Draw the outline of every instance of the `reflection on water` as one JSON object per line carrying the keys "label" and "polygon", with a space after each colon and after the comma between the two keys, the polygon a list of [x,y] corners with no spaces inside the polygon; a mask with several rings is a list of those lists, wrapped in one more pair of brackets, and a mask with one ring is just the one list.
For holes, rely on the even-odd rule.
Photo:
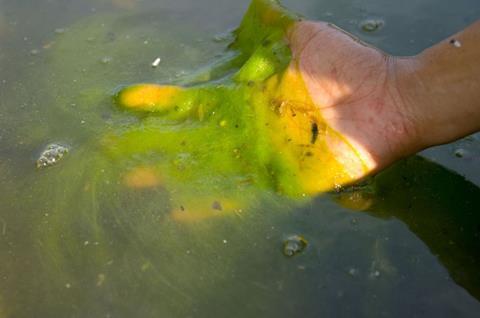
{"label": "reflection on water", "polygon": [[480,274],[477,269],[480,264],[480,196],[480,188],[466,181],[461,176],[454,174],[439,166],[418,157],[414,157],[399,163],[374,178],[365,186],[351,189],[339,195],[337,199],[340,203],[349,207],[367,212],[373,216],[386,219],[397,219],[405,223],[412,232],[422,240],[446,268],[453,279],[478,299],[480,299]]}
{"label": "reflection on water", "polygon": [[[99,146],[99,140],[107,131],[139,124],[141,119],[124,114],[112,107],[110,97],[119,85],[143,81],[179,81],[223,49],[225,42],[215,40],[214,36],[237,24],[248,1],[227,1],[221,9],[211,1],[58,1],[0,1],[0,26],[7,25],[0,37],[8,45],[0,46],[0,200],[0,317],[132,317],[237,317],[254,316],[360,317],[375,316],[398,317],[475,317],[480,310],[479,273],[480,189],[461,177],[431,162],[416,157],[400,163],[363,185],[338,194],[324,195],[301,205],[268,191],[259,191],[251,207],[231,215],[190,223],[179,223],[168,216],[172,203],[164,187],[133,189],[122,186],[118,172],[132,163],[112,160]],[[34,163],[45,146],[53,142],[70,145],[72,149],[57,166],[37,171]],[[395,10],[377,5],[371,15],[384,18],[386,23],[376,39],[388,47],[403,51],[395,39]],[[354,1],[331,14],[332,21],[341,13],[355,20],[361,21],[371,12],[355,11],[359,5]],[[318,2],[304,0],[295,3],[299,11],[317,6],[317,10],[303,11],[324,13]],[[290,258],[284,257],[285,242],[292,242],[301,252]],[[467,11],[465,21],[472,17],[470,1],[464,1],[454,9]],[[421,16],[411,19],[439,24],[443,17]],[[431,36],[429,29],[412,39],[420,42]],[[153,69],[150,65],[158,55],[162,57],[160,67]],[[475,160],[473,155],[459,159],[448,149],[451,160]],[[423,1],[422,6],[433,6],[432,1]],[[456,20],[449,27],[454,28],[460,23]],[[473,169],[466,174],[479,174]]]}

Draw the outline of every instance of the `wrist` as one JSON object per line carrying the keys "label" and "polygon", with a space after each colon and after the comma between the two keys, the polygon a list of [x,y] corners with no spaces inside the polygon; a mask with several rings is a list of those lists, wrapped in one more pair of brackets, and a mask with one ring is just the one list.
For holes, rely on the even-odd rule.
{"label": "wrist", "polygon": [[412,119],[416,132],[418,150],[437,145],[448,143],[480,130],[480,86],[477,78],[480,71],[480,65],[474,61],[478,56],[475,47],[466,47],[476,45],[474,39],[465,39],[458,36],[464,45],[456,47],[449,41],[444,41],[432,47],[413,57],[395,58],[396,77],[399,94],[403,98],[405,111]]}
{"label": "wrist", "polygon": [[392,78],[391,83],[393,93],[391,93],[393,102],[399,113],[407,134],[406,132],[402,141],[401,156],[408,156],[426,148],[432,145],[431,136],[426,129],[430,123],[427,115],[420,105],[426,105],[426,103],[431,103],[426,95],[426,89],[420,71],[422,67],[421,59],[417,56],[410,57],[391,57]]}

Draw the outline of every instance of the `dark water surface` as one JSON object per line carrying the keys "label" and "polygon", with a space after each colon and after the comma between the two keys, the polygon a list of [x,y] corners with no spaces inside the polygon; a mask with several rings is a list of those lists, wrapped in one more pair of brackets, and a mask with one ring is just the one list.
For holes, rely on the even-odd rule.
{"label": "dark water surface", "polygon": [[[399,163],[364,185],[336,194],[326,194],[300,205],[271,193],[260,193],[254,208],[233,215],[189,223],[176,222],[169,217],[169,195],[162,189],[127,190],[116,181],[123,162],[101,155],[99,142],[109,128],[136,126],[138,119],[115,110],[109,97],[121,85],[139,82],[182,82],[192,71],[211,60],[228,45],[228,31],[237,25],[250,1],[174,0],[30,0],[0,0],[0,317],[469,317],[480,316],[480,135],[474,135],[452,144],[432,149]],[[480,18],[480,3],[476,0],[448,0],[365,1],[287,0],[283,4],[309,17],[333,22],[391,54],[413,55]],[[70,153],[55,167],[37,170],[34,164],[43,148],[54,141],[71,147]],[[295,234],[309,242],[303,251],[290,259],[283,254],[284,241]],[[382,22],[378,32],[362,32],[362,23],[368,19]],[[163,58],[159,68],[150,67],[157,55]]]}

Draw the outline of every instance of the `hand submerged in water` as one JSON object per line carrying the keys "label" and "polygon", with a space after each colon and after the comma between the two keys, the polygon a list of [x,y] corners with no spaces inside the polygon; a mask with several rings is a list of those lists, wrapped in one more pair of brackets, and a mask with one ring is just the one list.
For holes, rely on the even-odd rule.
{"label": "hand submerged in water", "polygon": [[[273,1],[255,0],[236,33],[236,40],[228,47],[240,53],[220,69],[237,72],[213,83],[185,87],[150,84],[135,85],[120,91],[117,101],[119,105],[130,110],[159,113],[167,120],[188,122],[179,125],[175,133],[163,134],[158,148],[172,147],[168,152],[180,152],[178,145],[185,144],[184,140],[197,140],[189,151],[199,153],[208,149],[209,164],[217,162],[213,169],[209,166],[208,174],[216,174],[217,166],[228,167],[228,171],[220,171],[224,175],[248,175],[249,183],[271,188],[278,192],[294,196],[304,193],[313,194],[355,181],[423,148],[455,139],[479,129],[479,113],[471,110],[477,106],[479,88],[474,89],[478,66],[465,68],[465,62],[474,59],[478,34],[478,24],[457,37],[465,46],[443,43],[415,57],[403,58],[392,57],[357,40],[339,29],[325,23],[302,21],[292,16]],[[201,178],[197,169],[194,174],[182,172],[176,179]],[[449,110],[452,101],[463,100],[462,105],[453,112]],[[213,139],[219,147],[217,154],[209,148]],[[234,153],[234,158],[224,157],[224,153]],[[163,168],[162,174],[168,174],[171,169]],[[436,107],[434,112],[429,105]]]}
{"label": "hand submerged in water", "polygon": [[[384,130],[389,129],[394,133],[407,135],[406,131],[398,132],[404,123],[399,110],[388,108],[400,100],[393,86],[389,60],[385,54],[361,44],[343,32],[324,23],[299,22],[284,15],[285,11],[268,1],[254,1],[236,34],[237,40],[230,46],[241,52],[241,62],[233,62],[239,69],[231,80],[224,80],[222,84],[205,84],[186,88],[177,86],[142,84],[129,87],[120,92],[118,100],[120,105],[131,110],[160,113],[175,120],[187,118],[202,122],[207,126],[212,114],[230,112],[241,118],[242,114],[252,118],[248,123],[238,123],[234,125],[245,131],[256,130],[255,139],[271,141],[258,146],[256,152],[250,152],[250,156],[265,157],[265,161],[255,160],[261,166],[269,167],[267,174],[274,176],[274,187],[277,191],[292,195],[303,193],[315,194],[360,179],[379,167],[376,159],[389,153],[390,139],[384,137]],[[376,116],[381,108],[391,120],[382,126],[382,118]],[[384,138],[366,148],[363,142],[377,139],[372,132]],[[234,134],[225,128],[217,134]],[[223,105],[227,102],[234,104],[229,110]],[[252,36],[252,28],[254,33],[261,31],[261,36]],[[367,122],[372,129],[365,129]]]}
{"label": "hand submerged in water", "polygon": [[[306,21],[297,23],[288,34],[293,54],[293,63],[297,63],[302,77],[314,102],[319,108],[326,123],[341,134],[353,148],[349,149],[342,144],[332,143],[331,147],[338,158],[344,158],[354,163],[356,158],[362,158],[367,167],[367,174],[384,168],[399,159],[413,154],[422,149],[461,138],[480,129],[479,83],[476,79],[480,73],[480,64],[474,59],[479,53],[480,23],[476,23],[466,30],[413,57],[404,58],[391,56],[356,39],[345,32],[327,23]],[[358,176],[363,176],[360,169]]]}

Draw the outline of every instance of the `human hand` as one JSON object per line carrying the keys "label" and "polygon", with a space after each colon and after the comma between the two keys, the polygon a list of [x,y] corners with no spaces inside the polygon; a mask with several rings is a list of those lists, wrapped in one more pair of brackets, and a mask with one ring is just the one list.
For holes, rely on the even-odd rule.
{"label": "human hand", "polygon": [[[260,170],[266,170],[266,176],[272,176],[272,184],[277,191],[294,195],[327,191],[335,187],[353,182],[421,149],[462,136],[477,129],[476,94],[472,79],[476,72],[462,62],[462,52],[468,52],[471,61],[476,50],[460,51],[443,46],[412,58],[393,57],[365,44],[328,23],[303,21],[291,15],[274,1],[255,0],[235,34],[237,39],[228,47],[237,53],[232,60],[221,60],[219,69],[226,72],[215,81],[187,88],[161,85],[136,85],[121,91],[118,101],[122,107],[144,111],[163,112],[170,119],[200,120],[205,125],[220,113],[233,122],[249,118],[242,124],[233,127],[243,129],[242,137],[247,141],[251,162],[257,162]],[[468,94],[454,94],[444,89],[442,82],[461,92],[469,88]],[[475,28],[459,39],[468,41],[478,33]],[[462,109],[449,107],[458,99],[466,99]],[[223,135],[231,134],[221,124]],[[436,105],[435,111],[431,109],[430,104]],[[460,87],[456,78],[462,78]],[[458,60],[452,64],[444,61]]]}
{"label": "human hand", "polygon": [[419,151],[420,145],[416,143],[417,139],[416,123],[404,101],[401,83],[397,82],[398,60],[375,48],[371,47],[332,25],[322,22],[301,21],[295,24],[289,33],[288,37],[293,56],[291,64],[298,68],[298,73],[302,78],[314,104],[318,107],[325,123],[341,136],[325,136],[330,149],[338,160],[342,162],[350,172],[353,178],[359,178],[385,167],[402,157]]}
{"label": "human hand", "polygon": [[[456,71],[462,60],[457,51],[449,52],[449,47],[439,49],[449,55],[442,60],[458,59],[454,65],[436,62],[435,52],[408,58],[392,57],[363,43],[335,27],[322,22],[308,22],[290,14],[273,0],[254,0],[223,57],[201,70],[200,75],[180,86],[141,84],[129,86],[118,93],[117,102],[120,107],[139,112],[160,114],[161,120],[147,121],[148,130],[143,123],[137,132],[124,135],[111,148],[120,155],[143,152],[163,154],[158,161],[147,168],[135,169],[123,179],[128,187],[150,187],[159,183],[148,181],[162,179],[174,198],[174,202],[195,204],[202,197],[206,203],[195,213],[171,212],[195,220],[216,214],[211,197],[213,187],[221,202],[231,202],[231,208],[221,205],[227,210],[241,210],[257,197],[259,188],[292,197],[312,195],[354,182],[424,148],[475,130],[479,122],[474,112],[477,88],[463,83],[477,83],[471,80],[477,72],[462,68]],[[465,98],[464,109],[451,109],[452,99],[433,78],[439,78],[450,87],[458,77],[465,77],[462,85],[453,86],[461,93],[467,86],[475,93],[454,95],[454,99]],[[447,137],[431,138],[446,131]],[[450,132],[443,128],[453,126]],[[429,104],[436,107],[433,112]]]}
{"label": "human hand", "polygon": [[[255,129],[258,140],[270,140],[269,145],[262,146],[263,150],[251,153],[252,156],[263,156],[260,152],[271,152],[264,164],[273,167],[277,187],[288,193],[316,193],[355,181],[391,163],[400,157],[411,152],[415,138],[414,127],[405,111],[395,78],[395,60],[380,51],[366,46],[340,30],[325,23],[295,22],[289,26],[281,41],[286,42],[290,53],[286,68],[276,67],[277,55],[271,53],[279,43],[264,41],[249,57],[233,78],[235,84],[219,84],[195,86],[187,89],[173,86],[155,85],[136,85],[122,91],[119,96],[120,106],[143,111],[166,112],[165,116],[175,119],[188,118],[204,121],[213,114],[233,111],[237,116],[251,112],[250,123],[238,126],[248,130]],[[235,104],[229,109],[225,109],[226,102]],[[222,133],[229,131],[224,127]]]}

